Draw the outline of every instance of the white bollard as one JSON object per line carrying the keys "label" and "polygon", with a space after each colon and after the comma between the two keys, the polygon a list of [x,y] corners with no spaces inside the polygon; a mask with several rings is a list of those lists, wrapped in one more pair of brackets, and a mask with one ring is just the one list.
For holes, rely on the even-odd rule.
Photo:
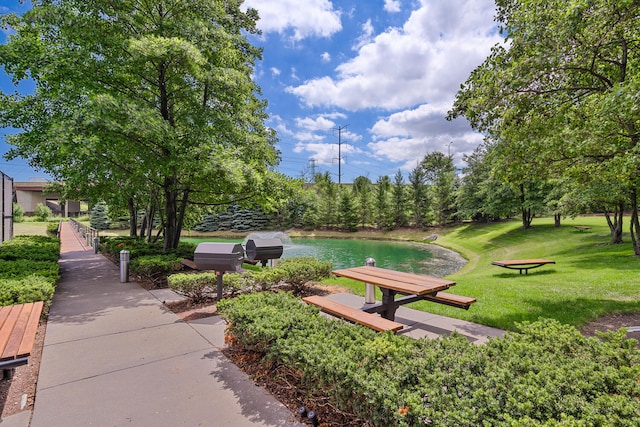
{"label": "white bollard", "polygon": [[[365,283],[365,304],[373,304],[376,302],[375,297],[375,287],[374,285],[369,283]],[[376,262],[374,258],[367,258],[366,261],[366,266],[375,266]]]}

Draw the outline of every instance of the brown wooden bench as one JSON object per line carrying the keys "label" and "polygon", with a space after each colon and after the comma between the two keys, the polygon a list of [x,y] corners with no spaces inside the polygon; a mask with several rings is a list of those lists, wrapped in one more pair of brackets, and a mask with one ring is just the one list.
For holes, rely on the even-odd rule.
{"label": "brown wooden bench", "polygon": [[523,270],[527,275],[529,269],[537,268],[547,264],[555,264],[555,261],[551,260],[543,259],[526,259],[522,260],[509,260],[493,261],[492,264],[498,266],[509,269],[518,269],[521,275]]}
{"label": "brown wooden bench", "polygon": [[442,292],[438,292],[435,296],[428,295],[424,296],[424,299],[434,302],[468,310],[471,304],[475,303],[476,299],[474,298],[458,295]]}
{"label": "brown wooden bench", "polygon": [[403,325],[394,321],[386,319],[377,315],[368,313],[356,308],[350,307],[336,302],[320,296],[310,296],[301,298],[305,303],[314,305],[320,307],[322,311],[349,321],[360,324],[380,332],[387,331],[397,331],[402,329]]}
{"label": "brown wooden bench", "polygon": [[13,374],[15,367],[27,364],[34,345],[40,319],[44,303],[40,302],[13,305],[0,307],[0,368],[3,369],[3,375],[5,379],[10,378]]}

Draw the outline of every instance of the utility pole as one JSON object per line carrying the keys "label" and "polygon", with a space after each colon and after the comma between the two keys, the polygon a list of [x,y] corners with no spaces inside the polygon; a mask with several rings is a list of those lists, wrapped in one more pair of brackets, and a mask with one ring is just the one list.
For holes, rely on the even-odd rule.
{"label": "utility pole", "polygon": [[453,142],[454,141],[450,141],[448,145],[447,143],[448,151],[448,157],[451,157],[450,152],[450,147]]}
{"label": "utility pole", "polygon": [[349,125],[344,125],[346,126],[340,126],[336,128],[338,132],[338,144],[339,148],[338,159],[338,169],[339,167],[338,174],[338,184],[341,184],[341,134],[342,130],[346,129]]}

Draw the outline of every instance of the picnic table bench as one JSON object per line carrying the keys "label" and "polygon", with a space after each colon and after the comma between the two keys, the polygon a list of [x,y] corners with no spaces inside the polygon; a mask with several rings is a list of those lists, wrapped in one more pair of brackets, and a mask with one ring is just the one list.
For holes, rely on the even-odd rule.
{"label": "picnic table bench", "polygon": [[524,270],[526,275],[528,274],[528,270],[540,267],[547,264],[555,264],[555,261],[551,260],[543,259],[525,259],[523,260],[507,260],[493,261],[492,264],[498,266],[509,269],[518,269],[521,275]]}
{"label": "picnic table bench", "polygon": [[[403,325],[394,321],[397,308],[401,305],[422,300],[468,309],[476,300],[473,298],[441,292],[456,284],[452,281],[428,276],[402,272],[369,266],[365,266],[332,271],[334,275],[349,278],[380,287],[382,294],[382,302],[364,306],[360,309],[347,306],[322,297],[317,296],[302,298],[305,302],[319,307],[324,311],[335,316],[366,326],[378,331],[391,330],[395,332],[402,329]],[[396,295],[405,295],[397,300]],[[374,314],[379,313],[381,317]]]}
{"label": "picnic table bench", "polygon": [[5,379],[11,378],[13,374],[15,367],[27,364],[34,345],[40,318],[43,308],[43,301],[38,302],[12,305],[0,307],[0,368],[3,369],[3,375]]}

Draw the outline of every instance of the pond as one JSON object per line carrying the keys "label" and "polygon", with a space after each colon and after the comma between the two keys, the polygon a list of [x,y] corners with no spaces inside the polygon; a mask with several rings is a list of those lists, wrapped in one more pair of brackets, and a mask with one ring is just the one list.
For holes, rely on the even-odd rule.
{"label": "pond", "polygon": [[[283,243],[283,258],[309,256],[324,261],[331,261],[334,269],[338,269],[365,265],[367,258],[373,258],[376,262],[376,266],[395,270],[440,277],[448,276],[460,269],[467,262],[457,253],[432,244],[355,239],[320,239],[298,238],[292,239],[284,233],[251,233],[242,243],[244,247],[248,239],[279,238]],[[227,242],[240,243],[239,240],[204,238],[186,238],[182,240],[194,243],[207,242]]]}

